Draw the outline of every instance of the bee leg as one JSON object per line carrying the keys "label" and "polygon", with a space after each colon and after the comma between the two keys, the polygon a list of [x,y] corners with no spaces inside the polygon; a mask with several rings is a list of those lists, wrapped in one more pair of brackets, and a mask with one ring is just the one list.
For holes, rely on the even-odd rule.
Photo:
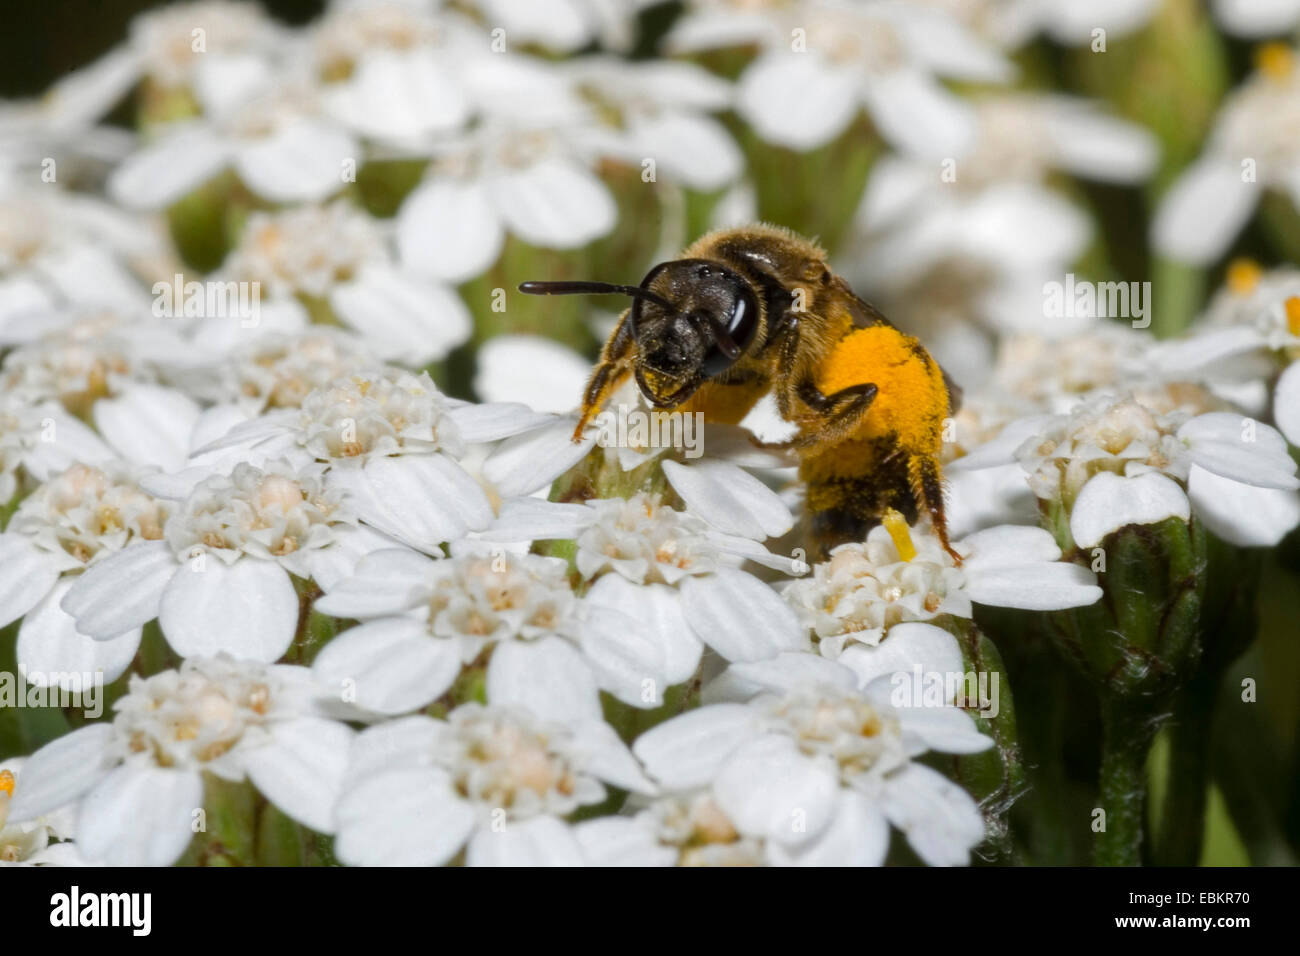
{"label": "bee leg", "polygon": [[579,420],[572,437],[575,443],[581,442],[584,432],[591,421],[599,412],[610,395],[632,372],[632,347],[634,339],[631,323],[629,319],[630,310],[626,310],[621,318],[618,325],[602,350],[601,360],[594,370],[584,391]]}
{"label": "bee leg", "polygon": [[921,455],[913,455],[908,460],[908,474],[918,506],[925,508],[931,518],[932,524],[943,548],[952,558],[958,567],[962,564],[962,556],[952,548],[948,535],[946,520],[943,483],[937,461],[932,457]]}
{"label": "bee leg", "polygon": [[814,445],[831,444],[847,438],[858,428],[873,402],[878,390],[874,383],[866,383],[852,386],[825,396],[813,383],[808,380],[796,388],[797,398],[818,414],[815,430],[801,432],[789,445],[794,448],[802,448]]}

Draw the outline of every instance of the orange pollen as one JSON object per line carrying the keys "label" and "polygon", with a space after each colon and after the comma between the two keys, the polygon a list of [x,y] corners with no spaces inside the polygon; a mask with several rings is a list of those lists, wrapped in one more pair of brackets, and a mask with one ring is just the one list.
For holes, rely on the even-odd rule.
{"label": "orange pollen", "polygon": [[8,770],[0,770],[0,792],[12,797],[15,787],[15,778],[13,773]]}
{"label": "orange pollen", "polygon": [[1256,262],[1247,258],[1237,258],[1232,261],[1227,269],[1226,282],[1231,292],[1236,295],[1243,296],[1251,294],[1256,288],[1262,275],[1262,269]]}
{"label": "orange pollen", "polygon": [[1291,296],[1284,303],[1285,312],[1288,331],[1294,336],[1300,337],[1300,296]]}
{"label": "orange pollen", "polygon": [[1273,80],[1284,80],[1290,77],[1294,71],[1295,61],[1295,53],[1289,45],[1281,42],[1272,42],[1264,44],[1256,49],[1254,58],[1256,67],[1262,74]]}

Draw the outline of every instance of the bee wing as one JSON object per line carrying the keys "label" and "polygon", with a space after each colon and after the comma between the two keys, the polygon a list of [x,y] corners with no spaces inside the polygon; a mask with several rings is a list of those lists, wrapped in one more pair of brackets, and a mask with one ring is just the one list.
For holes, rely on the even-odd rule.
{"label": "bee wing", "polygon": [[963,397],[963,391],[959,385],[954,381],[947,371],[940,367],[944,382],[947,389],[949,401],[949,416],[955,416],[961,409]]}

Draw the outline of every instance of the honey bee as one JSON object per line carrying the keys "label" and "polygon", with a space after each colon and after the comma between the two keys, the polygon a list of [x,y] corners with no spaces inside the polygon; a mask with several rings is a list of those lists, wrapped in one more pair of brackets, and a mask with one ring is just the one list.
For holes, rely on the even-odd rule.
{"label": "honey bee", "polygon": [[812,542],[823,555],[837,544],[860,540],[893,508],[911,522],[926,512],[944,548],[960,564],[948,538],[940,460],[944,423],[957,410],[960,392],[919,341],[899,330],[828,268],[826,253],[813,242],[780,227],[758,225],[711,232],[695,242],[677,259],[655,265],[637,287],[594,282],[525,282],[518,288],[528,294],[623,294],[633,299],[606,343],[583,395],[575,442],[612,393],[631,374],[646,400],[657,409],[704,413],[706,421],[738,423],[766,393],[773,393],[780,414],[799,429],[785,446],[797,454]]}

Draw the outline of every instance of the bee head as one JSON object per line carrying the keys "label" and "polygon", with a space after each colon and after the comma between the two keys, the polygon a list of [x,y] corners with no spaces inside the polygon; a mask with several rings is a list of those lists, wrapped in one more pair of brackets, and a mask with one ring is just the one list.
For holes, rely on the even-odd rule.
{"label": "bee head", "polygon": [[727,371],[754,341],[759,327],[759,308],[753,289],[738,273],[715,262],[696,258],[664,262],[652,268],[638,287],[588,282],[530,282],[520,285],[520,290],[531,294],[618,293],[633,297],[629,319],[637,347],[635,376],[643,395],[656,407],[673,407],[685,401],[707,380]]}
{"label": "bee head", "polygon": [[759,327],[759,306],[750,285],[733,270],[708,260],[686,259],[662,263],[649,272],[640,286],[656,296],[637,299],[632,306],[631,319],[639,347],[637,358],[637,378],[644,394],[656,405],[678,405],[704,381],[725,372],[751,346]]}

